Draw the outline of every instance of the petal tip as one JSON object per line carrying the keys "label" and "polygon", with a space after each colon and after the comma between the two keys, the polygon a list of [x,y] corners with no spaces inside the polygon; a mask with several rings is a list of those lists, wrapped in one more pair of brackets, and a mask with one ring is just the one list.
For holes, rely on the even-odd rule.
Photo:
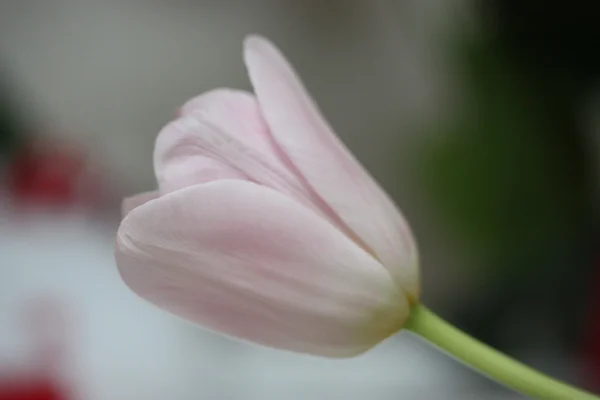
{"label": "petal tip", "polygon": [[251,49],[257,46],[261,46],[261,45],[270,43],[268,39],[265,37],[259,34],[251,33],[253,34],[249,34],[244,38],[243,45],[244,49],[246,50]]}
{"label": "petal tip", "polygon": [[261,35],[257,34],[251,34],[246,36],[243,43],[244,53],[244,57],[247,63],[253,55],[272,55],[273,53],[278,54],[280,53],[277,46],[273,42],[267,38]]}
{"label": "petal tip", "polygon": [[249,99],[253,99],[253,95],[245,91],[223,86],[204,92],[199,95],[189,99],[179,108],[179,113],[178,117],[184,117],[193,114],[195,110],[200,110],[219,103],[228,99],[236,98],[241,98],[247,101]]}

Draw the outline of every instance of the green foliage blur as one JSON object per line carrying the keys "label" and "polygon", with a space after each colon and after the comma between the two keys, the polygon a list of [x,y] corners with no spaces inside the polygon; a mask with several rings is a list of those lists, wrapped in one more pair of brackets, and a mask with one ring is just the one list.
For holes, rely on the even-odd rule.
{"label": "green foliage blur", "polygon": [[[506,322],[519,310],[527,308],[549,321],[559,339],[567,346],[576,344],[582,330],[582,305],[586,304],[591,267],[590,254],[595,245],[593,232],[595,220],[588,153],[582,129],[577,119],[580,113],[579,82],[571,78],[568,67],[558,74],[543,65],[528,64],[502,36],[485,32],[476,36],[459,35],[454,48],[454,66],[460,94],[456,109],[449,117],[431,124],[434,131],[419,157],[418,177],[434,207],[434,212],[463,254],[470,254],[472,263],[464,263],[464,272],[479,281],[478,304],[465,307],[461,319],[463,327],[481,339],[506,350],[519,346],[518,340],[506,343],[506,329],[518,332],[519,328]],[[525,333],[511,337],[526,337]]]}
{"label": "green foliage blur", "polygon": [[[429,146],[421,159],[422,181],[437,205],[440,215],[471,251],[477,252],[482,260],[499,259],[508,261],[502,267],[502,273],[523,272],[524,268],[538,268],[535,264],[523,264],[515,261],[562,245],[580,229],[586,205],[584,166],[577,148],[562,136],[563,126],[555,120],[561,116],[552,111],[552,106],[495,42],[479,40],[463,40],[458,47],[458,75],[463,88],[461,109],[449,120],[438,124],[443,130]],[[519,271],[507,271],[515,268]]]}

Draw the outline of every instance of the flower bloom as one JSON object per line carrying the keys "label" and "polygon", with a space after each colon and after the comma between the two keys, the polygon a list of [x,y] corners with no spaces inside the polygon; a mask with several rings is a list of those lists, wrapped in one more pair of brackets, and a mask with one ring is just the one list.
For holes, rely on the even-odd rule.
{"label": "flower bloom", "polygon": [[155,145],[154,162],[159,191],[127,198],[122,205],[125,216],[117,233],[116,259],[122,278],[134,292],[160,307],[217,332],[275,348],[331,357],[345,357],[363,353],[401,328],[409,313],[409,305],[419,297],[419,274],[416,248],[407,224],[391,200],[340,141],[320,113],[291,66],[275,46],[263,37],[250,36],[244,42],[244,58],[255,93],[220,88],[191,99],[181,108],[179,117],[160,132]]}

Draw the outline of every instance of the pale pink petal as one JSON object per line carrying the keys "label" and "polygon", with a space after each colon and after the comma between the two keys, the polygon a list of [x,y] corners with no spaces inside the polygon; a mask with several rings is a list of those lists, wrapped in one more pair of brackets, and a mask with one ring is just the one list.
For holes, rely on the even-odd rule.
{"label": "pale pink petal", "polygon": [[122,217],[125,217],[130,211],[139,206],[151,200],[155,199],[159,197],[159,193],[156,191],[151,191],[149,192],[144,192],[133,196],[127,197],[122,201],[121,208]]}
{"label": "pale pink petal", "polygon": [[225,88],[220,88],[202,94],[186,102],[181,109],[182,116],[194,116],[214,126],[220,130],[261,154],[271,163],[280,163],[271,137],[267,126],[260,112],[258,103],[254,95],[244,91]]}
{"label": "pale pink petal", "polygon": [[189,186],[220,179],[248,179],[243,172],[216,158],[203,145],[202,132],[193,124],[189,123],[190,118],[181,118],[165,126],[159,134],[156,141],[154,153],[154,166],[160,192],[164,194]]}
{"label": "pale pink petal", "polygon": [[186,188],[169,194],[135,209],[124,219],[118,231],[116,259],[124,281],[137,293],[158,306],[218,332],[272,347],[332,357],[352,356],[367,350],[399,329],[408,315],[408,305],[405,296],[385,269],[375,260],[325,220],[287,197],[267,188],[249,182],[237,181],[218,181]]}
{"label": "pale pink petal", "polygon": [[[225,123],[217,118],[207,118],[196,111],[184,113],[182,117],[168,124],[160,133],[156,141],[154,160],[155,169],[161,193],[168,193],[185,187],[217,180],[226,179],[248,180],[270,187],[300,202],[309,208],[318,209],[312,200],[312,195],[293,173],[278,161],[273,159],[274,155],[263,153],[254,146],[239,139],[240,134],[223,130],[235,125],[231,122]],[[248,136],[253,132],[247,132]]]}
{"label": "pale pink petal", "polygon": [[306,91],[293,69],[275,46],[265,39],[257,36],[251,36],[245,40],[245,61],[263,113],[274,139],[313,190],[341,220],[343,224],[359,238],[359,242],[375,254],[390,271],[398,282],[408,293],[414,302],[419,293],[419,281],[416,248],[407,224],[393,203],[347,149],[331,129]]}

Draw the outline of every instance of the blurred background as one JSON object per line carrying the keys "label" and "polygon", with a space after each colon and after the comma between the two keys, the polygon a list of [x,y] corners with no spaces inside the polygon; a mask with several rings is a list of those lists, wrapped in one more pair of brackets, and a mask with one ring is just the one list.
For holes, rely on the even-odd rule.
{"label": "blurred background", "polygon": [[418,239],[422,260],[424,303],[467,332],[533,366],[570,382],[600,393],[600,244],[597,203],[600,185],[600,14],[592,2],[424,0],[318,0],[248,1],[170,0],[81,1],[0,0],[0,400],[261,399],[518,399],[523,398],[475,374],[403,332],[362,357],[343,361],[324,360],[246,345],[204,331],[152,307],[132,294],[120,280],[111,254],[122,196],[154,188],[151,156],[155,136],[187,98],[219,86],[250,89],[241,58],[241,42],[247,33],[262,33],[277,43],[292,61],[336,131],[403,209]]}

